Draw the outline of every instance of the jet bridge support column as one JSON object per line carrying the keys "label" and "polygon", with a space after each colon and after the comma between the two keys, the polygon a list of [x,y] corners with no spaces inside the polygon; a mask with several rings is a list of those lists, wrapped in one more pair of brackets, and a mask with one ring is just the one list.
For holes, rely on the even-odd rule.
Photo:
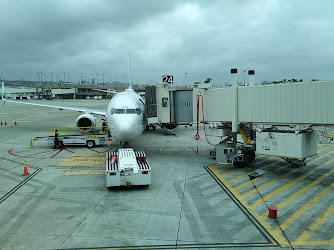
{"label": "jet bridge support column", "polygon": [[249,80],[249,86],[254,86],[254,77],[255,71],[253,70],[248,70]]}
{"label": "jet bridge support column", "polygon": [[232,97],[233,102],[232,109],[233,110],[232,114],[232,125],[233,141],[233,145],[234,151],[236,151],[237,143],[238,124],[238,94],[237,75],[237,69],[231,69],[231,75],[232,89],[232,93],[233,99]]}

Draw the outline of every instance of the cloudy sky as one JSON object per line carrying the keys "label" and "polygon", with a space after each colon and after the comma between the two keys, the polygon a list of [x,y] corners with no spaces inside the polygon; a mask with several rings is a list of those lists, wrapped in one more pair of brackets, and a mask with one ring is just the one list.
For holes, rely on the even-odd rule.
{"label": "cloudy sky", "polygon": [[173,74],[175,82],[181,85],[205,80],[209,77],[213,78],[213,84],[223,84],[230,81],[230,68],[239,69],[238,80],[243,82],[243,70],[255,69],[255,83],[293,78],[308,80],[314,79],[325,80],[334,80],[334,1],[330,0],[223,0],[106,0],[0,0],[0,32],[0,77],[9,80],[21,79],[30,80],[37,80],[37,72],[42,72],[50,82],[50,72],[53,72],[53,80],[62,79],[66,71],[66,80],[79,82],[81,72],[89,80],[98,76],[99,82],[106,81],[114,81],[116,74],[119,81],[125,81],[129,74],[129,51],[132,58],[132,78],[135,83],[159,82],[162,74]]}

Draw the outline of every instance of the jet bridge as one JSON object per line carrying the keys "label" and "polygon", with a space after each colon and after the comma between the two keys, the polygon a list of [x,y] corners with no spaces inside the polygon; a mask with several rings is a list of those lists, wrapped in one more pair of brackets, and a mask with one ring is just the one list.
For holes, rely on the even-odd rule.
{"label": "jet bridge", "polygon": [[[163,127],[175,127],[182,124],[205,123],[222,130],[223,135],[226,135],[226,139],[216,146],[216,151],[212,153],[220,163],[232,163],[236,166],[243,166],[255,159],[255,153],[281,157],[289,162],[303,165],[305,158],[317,154],[317,134],[315,126],[328,127],[334,125],[334,99],[332,95],[334,91],[334,81],[303,82],[254,86],[254,70],[248,70],[249,86],[237,86],[237,69],[231,69],[231,86],[224,88],[212,88],[209,83],[199,83],[192,89],[173,89],[170,84],[163,82],[155,87],[150,87],[155,99],[152,103],[152,98],[146,96],[147,103],[155,112],[147,112],[147,124],[157,124]],[[237,133],[244,139],[242,143],[237,142]],[[197,117],[201,117],[200,122]]]}
{"label": "jet bridge", "polygon": [[178,125],[184,125],[193,123],[193,92],[191,88],[178,89],[172,88],[165,84],[161,85],[153,86],[146,87],[145,91],[146,95],[145,97],[146,103],[146,117],[148,125],[153,124],[158,125],[168,130],[172,130],[176,129]]}

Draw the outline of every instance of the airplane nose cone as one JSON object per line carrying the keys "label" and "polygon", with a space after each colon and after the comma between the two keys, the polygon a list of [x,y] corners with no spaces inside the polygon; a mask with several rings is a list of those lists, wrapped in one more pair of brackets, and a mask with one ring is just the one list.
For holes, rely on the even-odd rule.
{"label": "airplane nose cone", "polygon": [[132,130],[131,127],[127,126],[123,126],[125,127],[120,127],[116,135],[116,139],[117,138],[121,140],[131,140],[132,135],[131,137],[132,132],[131,134]]}
{"label": "airplane nose cone", "polygon": [[129,119],[125,119],[121,121],[118,121],[117,125],[116,125],[118,129],[117,130],[115,136],[118,140],[123,141],[131,141],[137,137],[142,133],[142,131],[138,123],[134,120]]}

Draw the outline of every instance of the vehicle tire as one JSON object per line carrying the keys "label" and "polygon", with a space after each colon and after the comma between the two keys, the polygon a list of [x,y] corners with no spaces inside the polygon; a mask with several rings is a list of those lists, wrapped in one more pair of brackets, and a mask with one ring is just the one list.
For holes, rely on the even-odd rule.
{"label": "vehicle tire", "polygon": [[233,164],[236,168],[244,168],[248,165],[249,161],[249,156],[246,152],[242,152],[244,153],[244,161],[234,161]]}
{"label": "vehicle tire", "polygon": [[255,160],[256,156],[256,154],[254,150],[248,150],[247,155],[248,153],[249,162],[253,162],[251,161]]}
{"label": "vehicle tire", "polygon": [[87,147],[90,148],[94,147],[95,146],[95,142],[90,140],[86,142]]}

